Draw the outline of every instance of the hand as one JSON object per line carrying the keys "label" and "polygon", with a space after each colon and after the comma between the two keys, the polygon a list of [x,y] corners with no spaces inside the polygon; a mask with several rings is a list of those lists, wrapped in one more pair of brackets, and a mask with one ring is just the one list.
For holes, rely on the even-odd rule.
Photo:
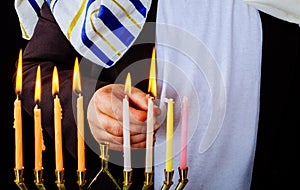
{"label": "hand", "polygon": [[[95,92],[88,106],[87,117],[92,134],[97,142],[100,143],[105,141],[110,143],[110,148],[114,150],[119,150],[120,152],[123,148],[123,135],[122,112],[122,103],[125,96],[123,84],[110,84],[99,89]],[[133,149],[138,148],[145,148],[146,144],[146,136],[147,104],[147,97],[150,97],[136,87],[132,87],[130,96],[128,95],[129,100],[130,130],[130,136],[131,146]],[[155,124],[154,128],[155,132],[158,130],[159,126],[156,122],[156,116],[160,114],[160,110],[158,107],[154,107],[154,120]],[[153,138],[155,141],[155,136]]]}

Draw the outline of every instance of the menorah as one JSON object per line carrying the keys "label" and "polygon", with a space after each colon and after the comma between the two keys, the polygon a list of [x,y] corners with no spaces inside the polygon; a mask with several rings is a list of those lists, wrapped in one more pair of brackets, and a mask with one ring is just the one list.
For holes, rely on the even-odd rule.
{"label": "menorah", "polygon": [[[102,167],[98,174],[91,183],[99,179],[103,173],[115,184],[115,188],[126,190],[130,189],[132,185],[132,175],[130,145],[129,99],[131,92],[131,76],[128,72],[125,83],[123,103],[123,148],[124,158],[123,183],[120,187],[109,170],[108,165],[109,154],[108,156],[109,143],[100,143],[100,156]],[[149,94],[145,95],[148,100],[147,123],[146,149],[145,168],[143,190],[150,189],[153,185],[153,143],[154,123],[153,104],[156,97],[156,85],[155,46],[153,50],[150,68],[149,83]],[[78,157],[77,182],[79,190],[89,189],[90,185],[86,188],[86,174],[84,144],[84,120],[83,97],[81,93],[81,84],[78,58],[76,58],[74,67],[73,80],[73,90],[77,96],[77,104],[76,108],[77,116],[77,137]],[[16,93],[17,97],[14,103],[15,152],[16,163],[15,168],[15,182],[21,190],[27,190],[23,176],[23,169],[22,127],[21,100],[19,99],[22,89],[22,51],[20,51],[19,56],[16,80]],[[54,123],[55,145],[55,168],[56,184],[59,190],[66,190],[65,184],[62,149],[62,106],[60,102],[59,93],[58,71],[55,65],[53,72],[52,85],[52,93],[54,100]],[[41,79],[40,66],[38,66],[36,75],[35,94],[34,99],[36,103],[34,111],[35,155],[34,182],[39,190],[45,190],[46,188],[43,182],[42,152],[44,148],[41,121],[41,110],[39,106],[41,99]],[[172,164],[174,106],[174,102],[172,98],[165,98],[168,105],[166,123],[166,157],[165,180],[160,190],[169,190],[173,184],[173,178],[174,172]],[[179,190],[184,188],[188,181],[187,177],[188,169],[186,165],[187,145],[187,122],[188,118],[187,105],[187,97],[183,97],[182,116],[181,147],[179,174],[178,184],[174,189]]]}
{"label": "menorah", "polygon": [[[114,177],[111,173],[108,166],[109,158],[109,142],[105,142],[100,144],[100,155],[99,155],[101,163],[101,169],[89,184],[89,186],[85,178],[86,172],[77,171],[77,182],[79,190],[86,190],[90,189],[96,181],[101,179],[104,175],[108,177],[114,185],[115,189],[122,190],[130,190],[132,183],[131,179],[132,175],[132,171],[123,171],[123,176],[124,178],[122,187],[119,185]],[[188,182],[188,168],[184,169],[180,169],[180,166],[178,169],[179,175],[177,186],[176,184],[175,190],[183,190]],[[15,169],[15,179],[14,181],[20,190],[28,190],[24,180],[23,175],[24,169]],[[36,186],[39,190],[45,190],[47,189],[44,184],[43,174],[43,170],[34,170],[34,182]],[[160,190],[166,190],[170,189],[173,184],[173,178],[174,170],[168,173],[165,169],[165,179],[163,184]],[[55,171],[56,180],[55,182],[59,190],[66,190],[65,183],[64,175],[64,171]],[[153,172],[145,172],[145,178],[142,190],[146,190],[150,189],[153,185]]]}

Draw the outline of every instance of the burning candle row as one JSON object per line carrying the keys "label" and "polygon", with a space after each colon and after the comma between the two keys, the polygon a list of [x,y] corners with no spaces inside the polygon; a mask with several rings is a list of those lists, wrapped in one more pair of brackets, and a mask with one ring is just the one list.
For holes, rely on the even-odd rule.
{"label": "burning candle row", "polygon": [[[15,170],[23,170],[23,155],[22,132],[22,127],[21,100],[19,99],[22,89],[22,50],[20,50],[18,62],[17,74],[16,79],[16,91],[17,97],[14,104],[14,117],[15,139]],[[62,125],[61,121],[62,117],[62,108],[60,102],[59,95],[59,82],[57,69],[55,66],[53,70],[52,87],[52,93],[54,97],[54,122],[55,144],[55,159],[56,171],[64,171],[63,164],[62,139]],[[80,73],[78,63],[78,59],[76,58],[74,67],[73,84],[73,88],[74,92],[78,95],[77,102],[77,109],[78,141],[78,171],[82,172],[85,171],[85,156],[84,133],[84,120],[83,97],[81,94],[81,90]],[[41,71],[40,66],[38,66],[36,76],[35,90],[34,99],[36,104],[34,108],[34,121],[35,153],[35,166],[34,170],[38,171],[43,169],[42,164],[42,152],[45,148],[43,141],[42,126],[41,117],[42,119],[41,109],[39,106],[41,99]]]}
{"label": "burning candle row", "polygon": [[[145,174],[151,174],[153,165],[153,145],[154,123],[153,102],[157,95],[156,78],[156,50],[154,46],[152,54],[152,58],[150,68],[148,92],[147,98],[148,104],[147,122],[146,147],[145,170]],[[63,163],[62,140],[62,125],[61,121],[62,117],[62,109],[59,97],[59,82],[57,69],[55,66],[53,70],[52,87],[52,94],[54,97],[54,121],[55,143],[55,159],[56,171],[61,172],[64,170]],[[79,67],[77,57],[75,60],[73,78],[73,90],[78,96],[77,100],[78,154],[78,172],[85,172],[85,156],[84,133],[84,118],[83,97],[81,94],[81,84]],[[15,121],[14,125],[15,131],[15,157],[16,161],[15,166],[16,170],[23,170],[22,130],[21,102],[19,96],[22,90],[22,50],[20,50],[18,65],[16,84],[16,91],[17,97],[14,104],[15,106],[14,115]],[[36,103],[34,110],[35,142],[35,170],[42,170],[42,152],[44,149],[41,120],[41,110],[38,103],[41,101],[41,76],[40,65],[37,69],[36,80],[35,95],[34,99]],[[125,82],[125,96],[123,99],[123,135],[124,167],[124,172],[131,172],[130,136],[129,97],[131,93],[131,76],[129,72]],[[166,142],[166,172],[173,172],[172,158],[174,108],[174,103],[173,99],[166,99],[167,105]],[[187,165],[186,161],[187,157],[187,140],[188,118],[188,97],[183,97],[182,116],[181,142],[180,165],[180,169],[187,169]]]}
{"label": "burning candle row", "polygon": [[[147,123],[146,146],[145,171],[145,173],[152,173],[153,157],[153,144],[154,124],[153,101],[156,97],[157,93],[156,78],[156,50],[154,46],[152,54],[152,58],[150,68],[149,80],[148,91],[149,95],[147,95],[148,101]],[[125,96],[123,100],[123,134],[124,142],[123,146],[124,156],[124,171],[131,171],[130,148],[130,137],[129,130],[130,132],[129,109],[128,96],[131,92],[131,76],[129,72],[125,81]],[[173,139],[174,117],[174,100],[170,98],[171,99],[166,99],[167,107],[166,139],[166,171],[169,172],[173,171],[173,166],[172,162],[173,152],[172,153],[173,145]],[[187,146],[188,124],[188,98],[184,95],[182,102],[182,121],[180,149],[180,169],[187,169]]]}

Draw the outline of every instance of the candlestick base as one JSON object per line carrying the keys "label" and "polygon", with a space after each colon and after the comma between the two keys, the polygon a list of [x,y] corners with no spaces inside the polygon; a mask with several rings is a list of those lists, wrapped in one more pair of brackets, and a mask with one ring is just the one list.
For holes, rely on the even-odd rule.
{"label": "candlestick base", "polygon": [[[121,188],[120,186],[110,172],[108,166],[109,155],[108,154],[109,144],[110,143],[106,142],[100,144],[100,156],[99,156],[101,160],[101,168],[100,170],[94,178],[90,183],[87,188],[88,189],[92,189],[96,188],[97,190],[97,187],[92,187],[96,185],[97,185],[97,179],[100,178],[101,175],[106,175],[101,177],[108,177],[108,179],[112,182],[111,186],[112,185],[114,189],[121,190]],[[108,185],[109,184],[104,185],[107,187]]]}
{"label": "candlestick base", "polygon": [[55,170],[56,179],[55,183],[56,183],[59,190],[66,190],[64,183],[65,183],[64,176],[64,171],[61,171]]}
{"label": "candlestick base", "polygon": [[77,183],[79,187],[79,190],[83,190],[87,188],[85,188],[86,182],[85,178],[86,174],[86,171],[77,171],[77,174],[78,178]]}
{"label": "candlestick base", "polygon": [[39,170],[34,170],[34,175],[35,177],[34,182],[36,186],[38,189],[39,190],[46,190],[46,189],[43,182],[44,182],[43,177],[43,169]]}
{"label": "candlestick base", "polygon": [[153,172],[145,172],[145,179],[144,184],[142,190],[147,190],[151,188],[153,184]]}
{"label": "candlestick base", "polygon": [[163,186],[162,185],[161,190],[166,190],[170,189],[171,185],[172,187],[173,182],[172,177],[173,179],[174,171],[175,170],[169,171],[164,170],[165,176],[165,180]]}
{"label": "candlestick base", "polygon": [[179,176],[180,177],[178,181],[178,183],[175,189],[176,190],[180,190],[184,189],[184,188],[188,182],[187,173],[188,175],[188,166],[186,169],[182,169],[178,168]]}
{"label": "candlestick base", "polygon": [[15,175],[15,179],[14,181],[19,188],[21,190],[28,190],[25,184],[23,176],[23,169],[14,169]]}

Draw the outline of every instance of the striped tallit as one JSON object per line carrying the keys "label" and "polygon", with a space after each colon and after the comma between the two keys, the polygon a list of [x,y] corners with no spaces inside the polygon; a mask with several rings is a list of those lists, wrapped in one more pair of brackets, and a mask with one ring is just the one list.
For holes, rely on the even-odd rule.
{"label": "striped tallit", "polygon": [[145,22],[148,11],[151,5],[152,0],[46,0],[15,0],[15,8],[19,18],[23,38],[24,38],[29,40],[33,34],[35,26],[38,20],[39,12],[40,8],[45,1],[50,8],[59,26],[64,34],[76,50],[84,57],[97,64],[107,68],[113,66],[123,55],[133,43],[139,34]]}

